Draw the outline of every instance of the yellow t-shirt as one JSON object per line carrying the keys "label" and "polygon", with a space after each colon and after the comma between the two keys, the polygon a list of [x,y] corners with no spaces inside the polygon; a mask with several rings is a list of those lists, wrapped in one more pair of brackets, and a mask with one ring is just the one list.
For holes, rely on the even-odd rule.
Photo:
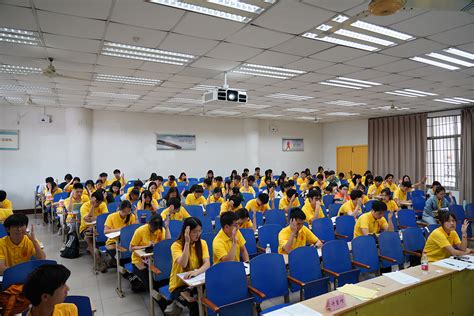
{"label": "yellow t-shirt", "polygon": [[[89,212],[91,207],[90,202],[90,200],[82,205],[80,209],[81,217],[81,222],[79,231],[81,232],[85,230],[88,226],[86,220],[85,222],[85,218]],[[101,202],[98,207],[95,207],[93,213],[93,217],[96,217],[102,214],[104,214],[108,213],[108,211],[107,206],[105,202]]]}
{"label": "yellow t-shirt", "polygon": [[25,235],[20,243],[16,245],[12,242],[9,236],[6,236],[0,239],[0,260],[4,261],[6,267],[10,267],[30,260],[32,256],[35,256],[36,252],[33,242]]}
{"label": "yellow t-shirt", "polygon": [[[128,188],[126,193],[127,195],[127,197],[134,188],[133,186]],[[144,189],[143,187],[139,189],[140,194],[141,193],[145,190]]]}
{"label": "yellow t-shirt", "polygon": [[389,188],[391,192],[395,192],[398,188],[398,187],[393,181],[391,185],[387,182],[383,182],[385,183],[383,184],[385,188]]}
{"label": "yellow t-shirt", "polygon": [[246,189],[246,188],[242,186],[240,189],[240,192],[243,193],[251,193],[254,197],[256,193],[255,192],[254,188],[250,186]]}
{"label": "yellow t-shirt", "polygon": [[306,182],[307,179],[306,178],[304,179],[300,177],[298,178],[297,179],[296,184],[300,186],[305,182]]}
{"label": "yellow t-shirt", "polygon": [[[309,201],[307,200],[303,206],[302,209],[306,216],[306,222],[311,225],[312,223],[312,219],[315,215],[316,211],[316,209],[312,207]],[[319,207],[318,214],[319,212],[319,217],[317,218],[324,218],[325,216],[325,215],[321,207]]]}
{"label": "yellow t-shirt", "polygon": [[12,203],[10,200],[6,199],[2,202],[0,202],[0,222],[3,223],[5,219],[9,216],[13,214],[13,210]]}
{"label": "yellow t-shirt", "polygon": [[399,188],[394,192],[393,199],[398,199],[400,201],[406,201],[407,199],[407,192],[405,192]]}
{"label": "yellow t-shirt", "polygon": [[385,203],[387,207],[387,211],[398,211],[399,208],[396,202],[392,200],[389,200],[389,202],[385,202],[384,200],[384,204]]}
{"label": "yellow t-shirt", "polygon": [[340,207],[338,214],[338,216],[346,215],[350,212],[354,212],[354,211],[356,208],[356,204],[354,204],[352,200],[350,200],[346,202]]}
{"label": "yellow t-shirt", "polygon": [[375,183],[371,185],[370,185],[368,189],[368,194],[371,195],[376,196],[381,195],[381,191],[385,188],[384,187],[381,183],[381,185],[377,187]]}
{"label": "yellow t-shirt", "polygon": [[[294,239],[291,248],[292,250],[296,248],[306,246],[308,242],[309,244],[313,244],[317,243],[319,239],[304,225],[299,231],[297,235]],[[281,230],[278,236],[279,244],[278,253],[283,254],[288,253],[282,247],[287,243],[289,239],[291,234],[291,229],[289,225]]]}
{"label": "yellow t-shirt", "polygon": [[367,195],[364,194],[362,197],[362,204],[364,205],[370,200]]}
{"label": "yellow t-shirt", "polygon": [[[279,208],[280,210],[284,210],[288,207],[289,203],[289,199],[286,197],[285,197],[281,199],[279,203]],[[294,202],[293,200],[293,204],[290,208],[296,207],[300,207],[300,203],[298,198],[295,198]]]}
{"label": "yellow t-shirt", "polygon": [[455,230],[451,231],[449,235],[444,231],[443,227],[439,227],[430,234],[428,238],[423,251],[427,253],[428,258],[429,262],[432,262],[447,258],[451,256],[450,252],[445,249],[445,247],[458,245],[462,243],[456,231]]}
{"label": "yellow t-shirt", "polygon": [[[170,220],[177,220],[182,221],[187,218],[191,216],[190,215],[186,210],[185,208],[181,206],[178,212],[174,213],[171,213],[170,216]],[[170,213],[169,208],[164,209],[161,214],[163,220],[166,220],[168,213]]]}
{"label": "yellow t-shirt", "polygon": [[229,201],[227,201],[221,204],[220,212],[220,215],[228,211],[234,211],[234,212],[238,210],[238,208],[234,210],[233,208],[232,210],[232,206],[231,206]]}
{"label": "yellow t-shirt", "polygon": [[211,195],[209,198],[209,202],[210,201],[209,203],[217,203],[215,202],[220,203],[224,203],[224,200],[221,196],[217,201],[214,196],[215,195]]}
{"label": "yellow t-shirt", "polygon": [[250,228],[248,229],[253,229],[253,224],[251,220],[249,219],[247,220],[243,223],[240,225],[239,224],[239,229],[242,228],[246,229]]}
{"label": "yellow t-shirt", "polygon": [[177,186],[177,182],[175,181],[172,183],[171,183],[168,181],[166,181],[163,185],[166,187],[175,187]]}
{"label": "yellow t-shirt", "polygon": [[[76,305],[72,303],[59,303],[61,304],[56,304],[53,311],[52,316],[77,316],[78,314],[78,309]],[[31,316],[31,311],[28,311],[27,316]]]}
{"label": "yellow t-shirt", "polygon": [[[215,264],[220,263],[222,258],[228,254],[232,246],[232,238],[227,236],[222,229],[221,229],[214,239],[212,244],[213,250],[213,263]],[[240,231],[237,231],[237,245],[235,255],[233,261],[240,261],[240,253],[244,246],[246,242],[243,236]]]}
{"label": "yellow t-shirt", "polygon": [[327,186],[327,184],[324,180],[322,184],[320,184],[316,181],[313,186],[315,187],[319,187],[321,190],[322,192]]}
{"label": "yellow t-shirt", "polygon": [[[80,201],[78,201],[73,199],[72,204],[72,210],[68,209],[71,197],[69,197],[65,200],[64,201],[64,206],[67,211],[68,212],[72,212],[75,206],[77,205],[81,205],[81,206],[85,203],[90,201],[89,196],[87,195],[81,195],[81,197]],[[68,214],[67,216],[67,220],[72,219],[70,218],[75,218],[76,215],[74,214]],[[79,208],[80,210],[80,206],[78,206]]]}
{"label": "yellow t-shirt", "polygon": [[[112,229],[117,229],[122,228],[131,224],[136,223],[137,220],[135,215],[130,213],[130,217],[128,223],[125,222],[126,218],[121,219],[120,213],[118,210],[117,212],[110,214],[107,218],[104,226],[106,226]],[[114,239],[109,238],[106,242],[106,245],[114,244],[117,240],[119,238],[112,238]]]}
{"label": "yellow t-shirt", "polygon": [[157,188],[153,194],[152,197],[155,200],[160,200],[162,198],[161,191]]}
{"label": "yellow t-shirt", "polygon": [[354,238],[364,235],[362,233],[362,228],[367,229],[369,230],[369,234],[378,234],[381,230],[385,230],[388,228],[388,224],[385,218],[383,216],[379,219],[375,219],[372,214],[372,212],[368,212],[363,214],[358,218],[354,228]]}
{"label": "yellow t-shirt", "polygon": [[191,193],[187,195],[185,202],[186,205],[207,205],[207,202],[205,197],[201,195],[199,198],[198,197],[197,199],[193,193]]}
{"label": "yellow t-shirt", "polygon": [[152,199],[151,202],[151,207],[149,206],[144,208],[144,207],[141,200],[137,203],[137,210],[149,210],[153,211],[153,209],[157,210],[159,206],[157,201],[154,199]]}
{"label": "yellow t-shirt", "polygon": [[[135,246],[147,246],[151,243],[156,243],[164,239],[165,239],[166,233],[165,229],[157,230],[156,232],[152,233],[149,228],[149,224],[140,226],[136,229],[130,243],[130,247]],[[142,263],[141,258],[132,251],[132,263],[136,265]]]}
{"label": "yellow t-shirt", "polygon": [[258,206],[257,201],[257,199],[253,199],[249,201],[248,201],[246,205],[246,209],[250,212],[254,210],[261,212],[265,212],[266,210],[270,210],[270,207],[268,203],[260,206]]}
{"label": "yellow t-shirt", "polygon": [[[57,187],[55,191],[51,193],[52,199],[53,197],[53,200],[55,195],[63,192],[62,189],[61,189]],[[45,199],[44,205],[49,205],[51,202],[52,201],[46,200]],[[46,188],[44,191],[44,195],[47,196],[47,194],[48,190]]]}

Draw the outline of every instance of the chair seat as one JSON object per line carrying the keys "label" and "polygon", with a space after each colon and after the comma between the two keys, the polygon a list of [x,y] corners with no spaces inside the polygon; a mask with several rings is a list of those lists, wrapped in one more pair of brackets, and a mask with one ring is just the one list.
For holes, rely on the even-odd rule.
{"label": "chair seat", "polygon": [[133,267],[132,263],[128,263],[124,265],[125,270],[130,273],[133,273]]}
{"label": "chair seat", "polygon": [[284,304],[279,304],[268,308],[262,311],[261,313],[262,315],[265,314],[269,313],[274,311],[285,307],[291,305],[287,303],[282,303]]}
{"label": "chair seat", "polygon": [[160,287],[158,293],[167,300],[169,301],[173,300],[171,298],[171,293],[169,291],[169,285],[165,285],[167,286]]}

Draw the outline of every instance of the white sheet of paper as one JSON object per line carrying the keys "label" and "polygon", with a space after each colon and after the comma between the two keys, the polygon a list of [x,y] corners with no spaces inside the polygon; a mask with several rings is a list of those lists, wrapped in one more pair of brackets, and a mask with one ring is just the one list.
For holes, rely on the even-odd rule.
{"label": "white sheet of paper", "polygon": [[179,274],[178,275],[178,276],[190,286],[195,286],[200,285],[205,283],[205,273],[202,273],[190,279],[184,280],[184,275],[188,272],[184,272]]}
{"label": "white sheet of paper", "polygon": [[266,314],[266,315],[271,316],[322,316],[322,314],[300,303],[297,303]]}
{"label": "white sheet of paper", "polygon": [[434,265],[453,270],[460,271],[465,269],[469,267],[471,265],[467,262],[466,262],[459,260],[448,258],[431,263]]}
{"label": "white sheet of paper", "polygon": [[401,284],[406,285],[412,284],[416,283],[420,281],[420,279],[416,278],[402,272],[398,271],[396,272],[384,273],[383,275]]}
{"label": "white sheet of paper", "polygon": [[105,234],[105,236],[111,239],[115,238],[120,236],[120,231],[115,231],[117,232],[113,232],[111,233]]}

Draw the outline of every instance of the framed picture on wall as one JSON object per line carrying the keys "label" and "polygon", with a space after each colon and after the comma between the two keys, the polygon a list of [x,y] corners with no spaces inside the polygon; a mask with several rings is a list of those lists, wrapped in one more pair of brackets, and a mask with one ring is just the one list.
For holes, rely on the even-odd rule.
{"label": "framed picture on wall", "polygon": [[290,152],[297,151],[304,151],[304,139],[287,138],[283,138],[282,141],[282,151]]}
{"label": "framed picture on wall", "polygon": [[0,150],[19,150],[19,130],[0,130]]}
{"label": "framed picture on wall", "polygon": [[165,134],[160,134],[156,133],[156,140],[157,150],[196,150],[196,135],[187,135]]}

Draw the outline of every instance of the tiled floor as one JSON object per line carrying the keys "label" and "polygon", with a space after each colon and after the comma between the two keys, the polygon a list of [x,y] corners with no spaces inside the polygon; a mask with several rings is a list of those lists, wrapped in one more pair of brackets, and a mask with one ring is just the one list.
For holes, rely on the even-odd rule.
{"label": "tiled floor", "polygon": [[[59,252],[62,245],[62,236],[51,233],[51,226],[44,225],[38,216],[35,227],[37,237],[44,245],[44,250],[48,259],[55,260],[69,268],[72,272],[67,284],[70,288],[69,295],[82,295],[89,296],[96,311],[96,316],[131,315],[149,315],[148,309],[149,305],[148,293],[135,294],[131,290],[129,282],[122,278],[122,282],[125,298],[119,298],[115,291],[117,284],[116,273],[116,269],[109,269],[108,272],[95,275],[92,270],[92,257],[81,250],[81,257],[74,259],[67,259],[60,257]],[[262,304],[262,308],[266,308],[275,304],[280,304],[284,302],[282,298],[267,301]],[[297,302],[300,293],[293,293],[290,298],[291,303]],[[160,310],[155,302],[155,315],[163,315]],[[31,223],[35,223],[33,216],[30,216]],[[188,315],[187,310],[184,310],[183,315]]]}

